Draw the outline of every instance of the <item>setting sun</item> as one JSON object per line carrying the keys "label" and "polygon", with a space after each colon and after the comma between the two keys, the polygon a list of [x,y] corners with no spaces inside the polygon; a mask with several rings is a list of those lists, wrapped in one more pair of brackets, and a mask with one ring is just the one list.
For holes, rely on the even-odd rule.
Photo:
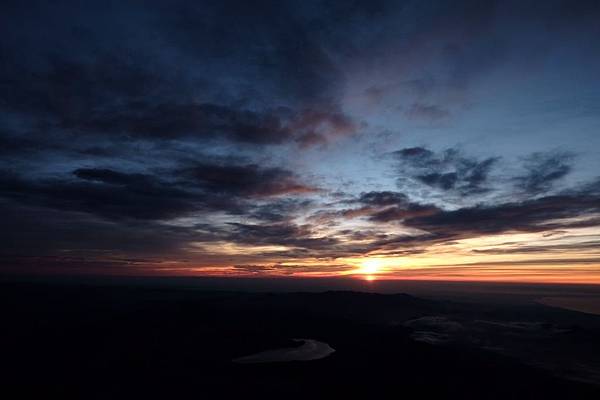
{"label": "setting sun", "polygon": [[362,264],[359,270],[359,273],[369,275],[375,274],[379,272],[381,272],[380,271],[382,267],[382,260],[380,259],[374,258],[370,258],[360,263]]}

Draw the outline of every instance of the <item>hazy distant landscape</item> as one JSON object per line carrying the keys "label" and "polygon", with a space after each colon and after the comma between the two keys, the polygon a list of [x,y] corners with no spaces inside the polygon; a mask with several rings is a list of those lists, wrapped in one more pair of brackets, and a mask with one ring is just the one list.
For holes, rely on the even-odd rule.
{"label": "hazy distant landscape", "polygon": [[[201,391],[204,395],[229,397],[250,393],[268,398],[348,395],[383,396],[400,391],[407,395],[448,395],[464,398],[596,398],[600,392],[600,317],[538,304],[533,301],[502,301],[502,296],[482,300],[476,293],[456,300],[438,299],[431,292],[427,298],[404,294],[384,294],[347,291],[277,292],[208,290],[195,287],[191,282],[166,285],[154,280],[124,284],[49,281],[34,283],[5,281],[1,284],[2,340],[6,347],[1,363],[7,389],[18,389],[25,396],[58,396],[65,398],[145,397],[184,396]],[[514,291],[536,296],[560,287],[516,287]]]}
{"label": "hazy distant landscape", "polygon": [[583,296],[579,297],[545,297],[538,300],[539,303],[554,307],[557,307],[591,314],[600,315],[600,297],[588,297]]}

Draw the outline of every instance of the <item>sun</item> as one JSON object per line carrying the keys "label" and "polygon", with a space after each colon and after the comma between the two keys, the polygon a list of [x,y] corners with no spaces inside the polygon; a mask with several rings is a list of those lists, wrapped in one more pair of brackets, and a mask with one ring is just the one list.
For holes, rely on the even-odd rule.
{"label": "sun", "polygon": [[361,262],[361,264],[358,272],[362,274],[369,275],[375,274],[379,272],[382,266],[382,260],[375,258],[370,258]]}

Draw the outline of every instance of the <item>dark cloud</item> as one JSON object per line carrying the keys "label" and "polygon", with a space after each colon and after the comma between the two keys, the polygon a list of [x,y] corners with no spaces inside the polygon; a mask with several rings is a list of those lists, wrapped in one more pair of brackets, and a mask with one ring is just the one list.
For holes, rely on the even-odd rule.
{"label": "dark cloud", "polygon": [[[304,146],[327,142],[333,138],[354,133],[358,126],[334,106],[325,107],[318,110],[304,109],[295,111],[284,107],[255,111],[241,107],[212,103],[198,103],[170,94],[163,94],[159,88],[153,91],[147,86],[157,87],[170,85],[145,76],[142,67],[138,67],[141,77],[121,76],[122,69],[105,71],[96,65],[78,66],[62,66],[60,71],[51,71],[48,76],[23,77],[23,82],[18,85],[12,81],[6,91],[9,95],[3,98],[2,104],[9,109],[31,114],[40,126],[80,134],[106,135],[111,138],[158,140],[175,139],[214,140],[225,139],[235,142],[259,145],[298,142]],[[129,67],[127,71],[134,74],[135,67]],[[159,103],[149,102],[149,99],[159,99]]]}
{"label": "dark cloud", "polygon": [[152,177],[144,174],[135,174],[118,172],[108,169],[84,168],[73,170],[74,175],[81,179],[119,185],[127,185],[152,184]]}
{"label": "dark cloud", "polygon": [[5,266],[24,257],[35,267],[40,268],[43,264],[35,265],[35,261],[49,261],[48,259],[36,260],[36,257],[56,256],[58,261],[79,257],[88,260],[104,260],[108,258],[141,257],[160,261],[166,257],[173,259],[180,259],[186,255],[181,251],[190,241],[207,239],[207,233],[189,228],[162,224],[155,221],[140,219],[119,220],[100,218],[93,214],[83,213],[78,210],[69,211],[61,209],[30,205],[25,201],[15,201],[0,199],[0,216],[3,222],[3,228],[0,232],[0,238],[3,244],[0,254],[6,258],[4,262]]}
{"label": "dark cloud", "polygon": [[[209,140],[222,139],[238,143],[259,145],[291,142],[306,146],[325,143],[337,136],[354,133],[358,127],[338,106],[338,87],[342,80],[334,63],[297,17],[295,9],[275,2],[258,7],[239,3],[235,7],[179,1],[166,8],[156,3],[138,10],[135,4],[114,4],[110,11],[95,4],[86,9],[68,1],[54,7],[39,2],[34,15],[21,5],[8,8],[7,26],[13,31],[3,38],[19,37],[20,47],[9,40],[0,41],[4,56],[0,65],[0,110],[19,114],[38,129],[65,131],[77,135],[94,133],[108,137],[151,140],[179,139],[192,140]],[[131,15],[135,28],[115,20],[111,14]],[[55,30],[44,30],[35,22],[45,18],[45,24],[56,25]],[[161,44],[152,46],[145,33]],[[105,19],[113,21],[110,32],[106,28]],[[25,25],[14,24],[15,20],[23,20]],[[39,51],[40,45],[49,50]]]}
{"label": "dark cloud", "polygon": [[436,187],[445,190],[449,190],[454,189],[458,180],[458,174],[455,172],[451,172],[449,173],[430,173],[417,176],[418,180],[425,184],[429,186]]}
{"label": "dark cloud", "polygon": [[[570,192],[559,196],[550,196],[518,202],[481,205],[448,210],[436,206],[411,202],[403,202],[398,205],[364,208],[345,212],[345,216],[365,216],[375,224],[384,223],[398,223],[405,227],[415,229],[420,233],[395,235],[372,235],[370,244],[361,251],[394,253],[405,250],[416,253],[422,252],[429,246],[437,244],[449,244],[457,240],[513,232],[556,232],[563,229],[600,226],[600,219],[592,216],[600,211],[600,196],[584,189]],[[525,252],[549,252],[582,251],[593,248],[597,241],[580,241],[571,245],[566,245],[547,243],[543,249],[539,246],[519,246],[508,252],[519,253],[521,248]],[[501,254],[510,243],[505,243],[501,248],[484,250],[489,253]]]}
{"label": "dark cloud", "polygon": [[594,240],[592,241],[579,241],[576,243],[566,244],[554,243],[550,242],[544,245],[513,245],[509,247],[495,247],[483,249],[474,249],[472,252],[482,254],[514,254],[533,253],[548,254],[553,252],[556,253],[563,253],[566,251],[572,251],[593,250],[600,247],[600,240]]}
{"label": "dark cloud", "polygon": [[[437,207],[430,205],[424,205],[413,202],[403,193],[388,191],[373,191],[361,193],[357,199],[342,202],[345,204],[349,203],[351,204],[358,203],[363,206],[356,208],[344,209],[340,211],[328,214],[329,217],[338,217],[351,218],[364,217],[373,222],[389,222],[402,220],[406,218],[435,213],[439,211]],[[323,218],[327,216],[317,214],[317,217]]]}
{"label": "dark cloud", "polygon": [[361,193],[358,198],[344,200],[340,203],[347,205],[360,204],[359,208],[349,208],[334,212],[326,213],[316,213],[313,217],[317,219],[324,220],[337,217],[352,218],[367,216],[371,217],[376,214],[387,210],[398,209],[404,209],[410,205],[408,198],[405,194],[397,192],[387,191],[373,191]]}
{"label": "dark cloud", "polygon": [[226,138],[243,143],[264,144],[282,143],[291,139],[292,135],[291,131],[282,126],[282,122],[278,115],[273,113],[259,113],[210,103],[198,104],[189,103],[185,104],[166,103],[155,105],[144,105],[132,104],[124,106],[118,111],[96,115],[71,124],[68,128],[92,132],[115,134],[121,134],[135,138],[158,139],[193,138],[207,140],[211,139]]}
{"label": "dark cloud", "polygon": [[363,204],[373,206],[386,206],[402,204],[407,202],[408,198],[405,194],[397,192],[387,191],[373,191],[369,192],[363,192],[357,201]]}
{"label": "dark cloud", "polygon": [[286,264],[256,265],[235,265],[234,267],[235,271],[254,275],[255,274],[264,274],[291,275],[297,274],[300,275],[307,273],[328,273],[343,272],[351,270],[353,267],[345,265],[329,265],[325,266],[317,264],[318,265],[294,265]]}
{"label": "dark cloud", "polygon": [[41,72],[33,70],[30,65],[15,64],[13,60],[7,62],[3,74],[5,78],[3,92],[0,104],[5,108],[38,117],[42,121],[56,121],[65,126],[73,125],[91,117],[96,110],[111,106],[117,106],[125,100],[133,101],[160,94],[161,88],[168,84],[162,78],[139,64],[111,56],[97,58],[89,62],[65,60],[51,55],[44,65],[40,65]]}
{"label": "dark cloud", "polygon": [[[309,227],[302,227],[289,223],[274,223],[263,225],[236,225],[224,226],[211,222],[186,226],[167,224],[167,220],[199,213],[209,220],[212,212],[219,211],[267,220],[284,220],[287,213],[308,206],[308,202],[283,199],[256,208],[247,197],[258,193],[265,196],[274,189],[254,191],[245,183],[239,187],[230,183],[223,186],[223,194],[213,191],[216,180],[207,186],[197,182],[195,189],[188,181],[168,181],[149,174],[127,173],[104,169],[81,168],[74,171],[72,178],[33,180],[4,172],[0,184],[0,200],[2,207],[3,230],[0,235],[6,246],[2,253],[7,264],[30,266],[41,260],[50,266],[58,264],[91,270],[100,264],[127,267],[127,263],[109,261],[124,254],[139,254],[153,258],[145,264],[159,263],[166,258],[173,261],[188,257],[187,247],[193,242],[206,243],[225,240],[244,244],[278,244],[301,248],[325,248],[337,239],[315,237]],[[44,259],[23,258],[32,253]]]}
{"label": "dark cloud", "polygon": [[[240,86],[258,80],[264,88],[254,88],[254,95],[264,98],[264,94],[303,104],[329,104],[332,98],[336,97],[341,81],[341,75],[336,64],[313,33],[309,8],[275,1],[261,1],[260,4],[248,4],[244,2],[229,2],[206,4],[199,4],[192,2],[178,2],[175,6],[165,7],[163,19],[164,38],[185,54],[199,62],[206,63],[208,59],[218,65],[222,64],[223,71],[213,71],[217,79],[223,78],[234,69]],[[241,68],[233,66],[224,60],[234,60]],[[272,93],[263,93],[266,88]]]}
{"label": "dark cloud", "polygon": [[334,109],[329,109],[313,110],[309,109],[303,111],[292,118],[288,124],[288,129],[296,133],[295,140],[303,147],[308,147],[316,145],[325,144],[337,137],[349,136],[357,132],[359,128],[358,124],[346,115]]}
{"label": "dark cloud", "polygon": [[302,184],[294,174],[287,170],[279,168],[263,168],[256,165],[234,165],[205,163],[196,165],[187,169],[163,173],[163,178],[156,175],[136,173],[126,173],[104,168],[82,168],[72,171],[75,179],[61,178],[30,179],[5,171],[0,177],[0,196],[31,204],[72,211],[80,211],[111,218],[159,220],[180,217],[196,211],[219,210],[235,214],[241,213],[249,208],[248,199],[255,197],[267,197],[288,194],[293,195],[316,192],[316,188]]}
{"label": "dark cloud", "polygon": [[224,194],[238,196],[264,197],[290,194],[314,193],[320,190],[318,188],[304,184],[290,171],[280,168],[263,168],[256,164],[238,165],[198,164],[193,167],[181,170],[181,175],[197,182],[200,186],[213,193]]}
{"label": "dark cloud", "polygon": [[326,143],[333,138],[354,133],[358,126],[347,116],[335,109],[323,109],[319,111],[307,109],[296,111],[282,107],[274,110],[252,111],[241,108],[208,103],[199,104],[191,103],[182,104],[170,103],[147,105],[133,103],[120,106],[118,111],[111,111],[88,115],[81,121],[68,121],[64,127],[82,132],[104,133],[115,135],[121,134],[128,138],[157,139],[181,139],[210,140],[227,139],[235,142],[258,145],[277,144],[288,142],[297,142],[304,146]]}
{"label": "dark cloud", "polygon": [[69,180],[49,179],[30,180],[6,173],[0,178],[0,195],[23,203],[70,211],[77,211],[89,213],[109,218],[126,218],[156,220],[178,217],[198,209],[197,203],[205,204],[203,196],[172,185],[159,179],[137,174],[124,174],[109,170],[78,170],[74,172],[84,179]]}
{"label": "dark cloud", "polygon": [[38,146],[36,143],[30,140],[25,139],[16,137],[12,137],[0,131],[0,154],[9,156],[16,153],[22,153]]}
{"label": "dark cloud", "polygon": [[406,148],[396,151],[394,154],[399,157],[408,161],[412,164],[421,167],[426,167],[433,163],[438,161],[434,157],[434,153],[431,151],[422,147],[413,147],[411,148]]}
{"label": "dark cloud", "polygon": [[466,156],[456,149],[448,149],[440,153],[436,153],[423,147],[415,147],[402,149],[392,153],[398,162],[399,173],[407,174],[416,180],[428,186],[445,191],[456,191],[463,195],[481,194],[491,190],[487,185],[489,175],[494,165],[498,160],[497,156],[481,160]]}
{"label": "dark cloud", "polygon": [[404,225],[422,230],[438,236],[448,237],[476,236],[501,233],[511,231],[534,232],[541,232],[555,229],[597,225],[598,220],[570,220],[560,221],[560,219],[571,219],[600,211],[600,199],[596,196],[587,196],[574,193],[572,195],[550,196],[528,201],[495,205],[468,207],[450,211],[442,210],[425,215],[407,218],[403,220]]}
{"label": "dark cloud", "polygon": [[432,121],[437,121],[445,118],[451,115],[449,111],[437,105],[424,104],[420,103],[415,103],[406,111],[406,115],[410,118],[427,120]]}
{"label": "dark cloud", "polygon": [[525,160],[525,164],[526,174],[515,178],[518,188],[527,193],[533,195],[547,192],[552,189],[555,183],[571,172],[574,155],[569,152],[556,152],[546,153],[535,153],[529,156]]}
{"label": "dark cloud", "polygon": [[585,184],[581,191],[582,193],[600,195],[600,178],[596,178],[595,180],[589,183]]}
{"label": "dark cloud", "polygon": [[273,265],[235,265],[233,268],[237,271],[238,271],[250,274],[256,274],[261,275],[265,273],[266,272],[272,272],[277,270],[277,267]]}
{"label": "dark cloud", "polygon": [[227,239],[237,243],[257,245],[275,245],[288,246],[296,248],[315,250],[328,250],[339,243],[339,239],[331,237],[316,236],[311,225],[299,225],[287,223],[263,224],[252,224],[232,223],[233,230]]}
{"label": "dark cloud", "polygon": [[391,207],[380,210],[370,215],[369,220],[376,222],[385,222],[402,220],[435,214],[440,210],[436,207],[431,205],[423,205],[410,203],[402,206]]}
{"label": "dark cloud", "polygon": [[298,199],[284,198],[285,199],[280,199],[263,204],[258,205],[252,209],[252,211],[248,214],[253,218],[261,221],[272,222],[281,222],[288,221],[294,217],[299,213],[305,211],[315,203],[311,200],[301,199],[303,200]]}

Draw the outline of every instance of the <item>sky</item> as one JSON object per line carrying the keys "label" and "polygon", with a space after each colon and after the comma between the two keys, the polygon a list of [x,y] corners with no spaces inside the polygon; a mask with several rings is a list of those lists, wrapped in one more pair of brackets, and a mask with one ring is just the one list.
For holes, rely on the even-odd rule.
{"label": "sky", "polygon": [[356,277],[360,279],[399,279],[600,283],[600,78],[600,3],[596,1],[382,1],[7,1],[0,8],[0,273],[255,277]]}

